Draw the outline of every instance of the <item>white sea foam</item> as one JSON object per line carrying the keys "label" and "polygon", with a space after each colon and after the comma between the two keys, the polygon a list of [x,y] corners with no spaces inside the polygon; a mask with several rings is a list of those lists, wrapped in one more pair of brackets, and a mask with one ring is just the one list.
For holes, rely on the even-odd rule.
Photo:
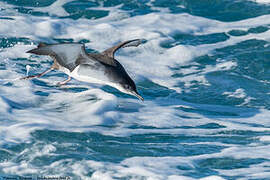
{"label": "white sea foam", "polygon": [[[174,166],[183,165],[193,167],[190,160],[184,160],[184,158],[177,158],[173,159],[170,157],[159,158],[141,157],[136,158],[130,158],[125,160],[118,164],[114,163],[106,162],[101,162],[90,160],[74,161],[71,159],[67,159],[59,160],[47,166],[43,166],[42,170],[38,170],[36,167],[30,166],[25,162],[18,164],[7,162],[1,163],[1,167],[5,173],[9,174],[13,174],[15,173],[19,175],[27,174],[43,174],[49,170],[56,176],[65,176],[65,172],[72,172],[75,176],[80,177],[84,179],[117,179],[121,178],[130,177],[134,179],[141,179],[158,180],[169,179],[173,180],[175,179],[194,180],[196,179],[185,176],[177,175],[177,174],[181,173],[181,170],[176,170]],[[223,178],[219,176],[208,176],[199,179],[203,180],[214,179],[219,180],[223,180]],[[94,171],[90,178],[88,175],[89,171]],[[39,155],[38,153],[33,155],[33,153],[31,158],[37,157]]]}
{"label": "white sea foam", "polygon": [[5,49],[1,51],[0,55],[1,59],[10,58],[8,59],[17,58],[27,58],[31,55],[26,53],[26,51],[27,51],[34,47],[33,45],[26,45],[16,44],[16,45],[10,48]]}
{"label": "white sea foam", "polygon": [[43,12],[45,13],[49,13],[51,15],[63,16],[67,16],[70,14],[68,13],[67,13],[63,7],[63,5],[69,2],[71,2],[74,0],[58,0],[56,1],[49,6],[39,8],[35,8],[35,11]]}
{"label": "white sea foam", "polygon": [[223,95],[228,95],[228,97],[243,98],[247,97],[246,96],[246,92],[245,94],[244,89],[239,88],[238,90],[237,88],[235,92],[224,92]]}
{"label": "white sea foam", "polygon": [[269,0],[252,0],[258,3],[267,4],[269,4],[270,2]]}
{"label": "white sea foam", "polygon": [[261,140],[259,141],[266,141],[266,142],[270,141],[270,136],[262,136],[258,138]]}

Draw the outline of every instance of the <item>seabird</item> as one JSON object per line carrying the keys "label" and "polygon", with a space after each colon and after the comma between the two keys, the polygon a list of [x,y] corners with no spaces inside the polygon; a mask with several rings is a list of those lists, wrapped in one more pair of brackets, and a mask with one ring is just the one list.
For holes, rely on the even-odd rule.
{"label": "seabird", "polygon": [[28,79],[37,78],[42,76],[53,70],[59,70],[63,72],[68,75],[68,79],[57,84],[63,85],[70,81],[72,77],[80,81],[92,83],[103,84],[111,86],[115,88],[124,93],[132,95],[138,98],[143,101],[143,97],[137,92],[136,86],[134,82],[127,73],[122,65],[114,58],[115,52],[121,48],[140,45],[145,40],[139,39],[136,39],[122,42],[106,50],[101,53],[86,53],[84,44],[78,43],[65,43],[53,44],[39,43],[38,47],[26,52],[38,55],[47,55],[51,57],[54,62],[51,68],[41,73],[41,74],[29,76],[20,79]]}

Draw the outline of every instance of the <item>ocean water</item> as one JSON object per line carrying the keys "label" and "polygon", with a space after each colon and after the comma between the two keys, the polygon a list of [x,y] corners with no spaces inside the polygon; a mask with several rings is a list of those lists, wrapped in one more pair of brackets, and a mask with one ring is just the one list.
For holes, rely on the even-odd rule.
{"label": "ocean water", "polygon": [[[139,0],[35,0],[31,1],[15,0],[0,0],[0,179],[18,179],[27,178],[38,179],[36,177],[103,180],[119,179],[124,180],[179,180],[270,179],[270,13],[270,1],[266,0]],[[144,103],[111,87],[85,83],[74,80],[59,88],[57,82],[65,80],[68,76],[58,71],[54,71],[40,78],[31,80],[17,80],[21,77],[42,72],[51,66],[52,61],[49,57],[30,55],[25,52],[37,46],[39,42],[53,43],[68,42],[78,42],[85,43],[88,52],[100,52],[119,42],[143,37],[147,42],[137,47],[124,48],[117,52],[116,57],[135,81],[141,94],[145,99]]]}

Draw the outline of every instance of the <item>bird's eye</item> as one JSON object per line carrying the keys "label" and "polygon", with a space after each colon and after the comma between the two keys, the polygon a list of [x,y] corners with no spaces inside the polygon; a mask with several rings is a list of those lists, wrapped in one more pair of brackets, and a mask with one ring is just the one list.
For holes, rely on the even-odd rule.
{"label": "bird's eye", "polygon": [[125,89],[130,89],[130,86],[126,84],[124,86]]}

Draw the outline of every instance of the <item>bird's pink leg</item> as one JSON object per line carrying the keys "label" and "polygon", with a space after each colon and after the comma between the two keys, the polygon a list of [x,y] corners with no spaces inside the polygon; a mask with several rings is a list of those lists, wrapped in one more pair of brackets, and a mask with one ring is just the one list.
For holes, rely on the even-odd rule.
{"label": "bird's pink leg", "polygon": [[71,80],[71,78],[72,77],[68,76],[68,79],[64,81],[58,83],[59,87],[60,86],[64,85]]}
{"label": "bird's pink leg", "polygon": [[38,78],[48,73],[54,69],[55,68],[51,68],[45,71],[40,74],[28,76],[21,78],[19,79],[22,80],[29,79]]}

